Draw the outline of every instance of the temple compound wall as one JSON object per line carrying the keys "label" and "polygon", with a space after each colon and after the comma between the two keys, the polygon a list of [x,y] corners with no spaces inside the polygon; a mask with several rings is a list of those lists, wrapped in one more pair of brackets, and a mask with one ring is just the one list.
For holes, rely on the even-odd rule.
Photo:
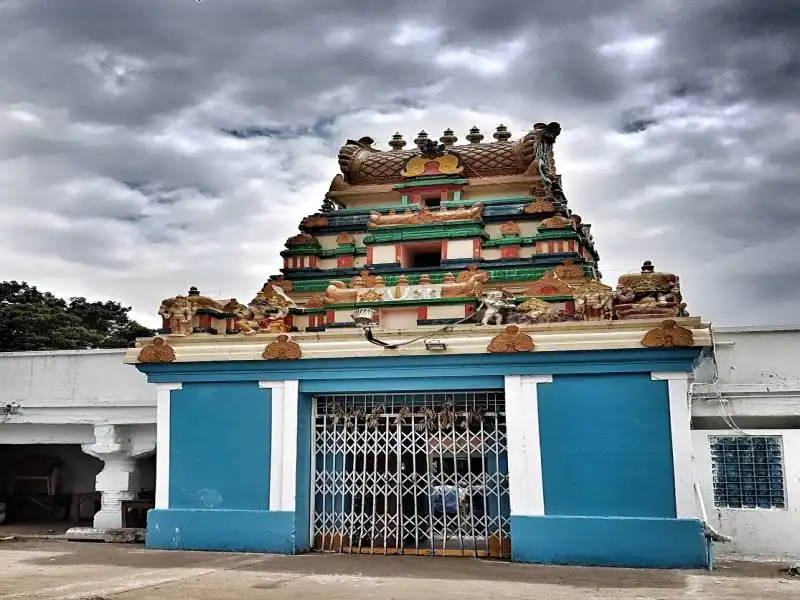
{"label": "temple compound wall", "polygon": [[[732,541],[714,544],[714,554],[721,559],[793,560],[800,552],[800,408],[800,331],[796,328],[714,328],[713,333],[720,380],[713,385],[715,371],[710,355],[703,355],[689,381],[692,404],[692,475],[699,486],[709,525]],[[102,424],[125,428],[136,437],[155,438],[157,385],[147,385],[146,376],[121,363],[125,350],[105,351],[0,353],[0,371],[4,385],[0,389],[0,407],[15,406],[0,419],[0,472],[19,459],[32,455],[60,458],[65,466],[57,481],[58,494],[103,494],[103,481],[96,480],[105,463],[83,451],[82,446],[95,444],[95,427]],[[757,493],[746,507],[747,497],[731,498],[730,488],[742,483],[739,467],[733,477],[719,477],[726,460],[711,446],[715,438],[735,438],[748,444],[753,436],[777,438],[779,452],[771,454],[778,473],[760,479],[761,507]],[[125,491],[132,495],[155,490],[155,456],[136,459],[137,477],[125,480]],[[97,510],[91,502],[81,503],[79,520],[92,521]],[[310,409],[308,395],[302,400],[298,389],[298,414]],[[542,402],[542,393],[550,384],[536,385],[537,406]],[[263,408],[271,408],[270,390],[264,390]],[[272,431],[268,442],[254,451],[263,455],[272,444]],[[4,526],[13,526],[15,514],[11,513]],[[728,414],[742,432],[725,422]],[[505,377],[496,380],[505,392]],[[509,483],[515,487],[515,465]],[[774,483],[782,494],[771,494]],[[765,459],[766,444],[758,459]],[[764,499],[765,484],[771,493]],[[603,420],[614,421],[614,413]],[[106,490],[112,496],[120,490]]]}
{"label": "temple compound wall", "polygon": [[714,327],[714,361],[710,355],[698,364],[691,391],[693,406],[693,424],[692,441],[695,459],[695,473],[708,509],[708,521],[717,531],[733,539],[729,542],[716,545],[718,556],[741,559],[796,560],[800,553],[800,362],[800,329],[796,327],[751,327]]}
{"label": "temple compound wall", "polygon": [[77,524],[88,520],[97,529],[120,528],[123,524],[122,502],[155,493],[156,392],[143,375],[122,365],[125,349],[45,352],[0,352],[0,503],[5,505],[10,519],[24,516],[29,520],[66,520]]}

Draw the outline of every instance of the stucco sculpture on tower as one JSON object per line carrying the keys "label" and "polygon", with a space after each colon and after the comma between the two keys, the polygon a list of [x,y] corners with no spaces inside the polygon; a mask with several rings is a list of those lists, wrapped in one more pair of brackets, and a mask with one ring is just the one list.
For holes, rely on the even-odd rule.
{"label": "stucco sculpture on tower", "polygon": [[[368,137],[347,141],[338,154],[342,172],[334,178],[321,211],[303,218],[300,231],[286,240],[282,273],[271,278],[249,304],[208,298],[193,288],[188,295],[165,299],[158,310],[164,321],[162,333],[174,335],[210,334],[247,335],[336,330],[354,325],[348,316],[357,305],[376,309],[379,323],[402,323],[404,327],[455,324],[460,326],[516,323],[525,325],[681,317],[686,315],[677,275],[656,272],[647,261],[639,274],[621,276],[615,290],[602,282],[590,226],[570,209],[555,168],[553,147],[562,129],[558,123],[539,123],[515,142],[506,126],[499,126],[489,144],[476,126],[470,130],[463,145],[450,129],[437,141],[420,131],[410,150],[398,132],[390,142],[391,151],[380,151]],[[408,309],[417,310],[416,322],[409,317]]]}

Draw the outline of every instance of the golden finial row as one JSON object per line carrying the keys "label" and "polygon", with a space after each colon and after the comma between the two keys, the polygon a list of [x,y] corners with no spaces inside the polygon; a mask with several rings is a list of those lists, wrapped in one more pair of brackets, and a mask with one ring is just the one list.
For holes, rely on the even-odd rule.
{"label": "golden finial row", "polygon": [[[492,136],[497,142],[506,142],[510,139],[512,135],[504,124],[499,124]],[[453,129],[447,128],[443,133],[439,140],[444,146],[453,146],[459,139],[454,133]],[[472,144],[479,144],[485,137],[477,126],[473,126],[465,137],[466,140]],[[398,131],[392,137],[388,143],[392,150],[401,151],[407,144],[402,135]],[[423,129],[412,142],[420,149],[427,145],[430,141],[428,133]]]}

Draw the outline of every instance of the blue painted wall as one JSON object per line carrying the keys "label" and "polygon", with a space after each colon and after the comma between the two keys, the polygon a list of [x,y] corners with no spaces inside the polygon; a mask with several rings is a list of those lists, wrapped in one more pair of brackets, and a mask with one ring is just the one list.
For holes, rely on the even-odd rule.
{"label": "blue painted wall", "polygon": [[[700,522],[675,520],[667,384],[650,380],[650,371],[690,371],[700,351],[693,349],[646,350],[634,350],[459,356],[428,355],[424,356],[290,361],[258,361],[137,365],[152,382],[183,382],[183,389],[172,393],[170,509],[151,511],[148,520],[148,547],[293,553],[310,549],[312,393],[478,389],[502,389],[504,374],[554,374],[554,382],[538,387],[546,517],[512,517],[512,558],[517,561],[638,566],[701,566],[707,552]],[[268,512],[271,417],[270,391],[257,388],[259,380],[296,379],[300,381],[296,513]],[[668,542],[660,547],[656,542],[661,537]]]}
{"label": "blue painted wall", "polygon": [[267,510],[269,506],[270,448],[271,438],[271,404],[270,389],[259,389],[257,381],[206,384],[186,383],[181,390],[173,390],[171,398],[170,470],[170,508],[183,509],[212,509]]}
{"label": "blue painted wall", "polygon": [[647,517],[676,517],[667,382],[652,381],[649,372],[599,375],[561,375],[554,377],[553,383],[538,385],[540,435],[545,509],[546,515],[561,515]]}
{"label": "blue painted wall", "polygon": [[705,536],[702,522],[698,520],[612,517],[511,516],[512,544],[512,561],[518,562],[596,566],[659,568],[710,568],[712,559],[710,547]]}
{"label": "blue painted wall", "polygon": [[[301,381],[301,391],[346,391],[351,386],[378,386],[382,389],[395,389],[394,385],[408,385],[407,380],[413,378],[421,382],[429,382],[454,389],[451,383],[441,382],[441,378],[462,379],[469,376],[482,381],[478,388],[486,389],[486,381],[494,378],[502,388],[502,376],[534,374],[558,375],[563,374],[616,373],[663,371],[691,371],[694,362],[700,354],[700,349],[635,349],[600,351],[545,352],[502,354],[394,356],[388,351],[384,357],[336,359],[317,359],[293,361],[244,361],[156,364],[137,364],[137,368],[148,375],[148,380],[153,383],[178,382],[249,381],[295,379]],[[391,387],[385,383],[388,377],[392,383]],[[317,386],[313,390],[307,386]]]}
{"label": "blue painted wall", "polygon": [[312,409],[312,395],[303,393],[298,398],[298,423],[295,510],[296,508],[295,529],[295,548],[297,552],[308,552],[311,548],[311,515],[311,508],[310,503],[312,470],[312,438],[313,432]]}

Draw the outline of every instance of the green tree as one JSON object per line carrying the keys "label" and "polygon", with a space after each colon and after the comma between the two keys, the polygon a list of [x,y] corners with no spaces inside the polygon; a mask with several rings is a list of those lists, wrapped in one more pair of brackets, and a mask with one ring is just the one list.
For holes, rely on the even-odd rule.
{"label": "green tree", "polygon": [[7,281],[0,283],[0,351],[65,350],[73,350],[93,348],[116,348],[131,347],[137,337],[152,336],[154,332],[129,318],[128,314],[131,309],[113,301],[99,302],[90,302],[81,297],[71,298],[67,301],[58,298],[49,292],[43,292],[25,282]]}

